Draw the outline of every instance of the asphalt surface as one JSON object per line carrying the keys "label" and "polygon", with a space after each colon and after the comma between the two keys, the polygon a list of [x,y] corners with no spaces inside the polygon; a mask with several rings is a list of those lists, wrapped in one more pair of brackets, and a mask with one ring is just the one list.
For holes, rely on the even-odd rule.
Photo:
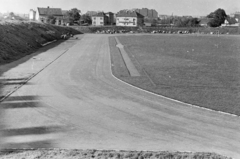
{"label": "asphalt surface", "polygon": [[[130,86],[117,79],[112,75],[108,39],[108,35],[98,35],[90,34],[75,42],[66,52],[31,79],[23,86],[10,96],[4,102],[0,103],[3,110],[1,115],[4,122],[3,134],[5,148],[57,148],[80,149],[104,149],[127,150],[145,150],[178,151],[209,152],[214,152],[224,155],[236,158],[240,158],[240,118],[207,110],[191,107],[189,105],[169,100],[163,97],[157,96]],[[64,50],[67,49],[60,45],[55,47],[60,47]],[[17,67],[8,71],[17,70]]]}

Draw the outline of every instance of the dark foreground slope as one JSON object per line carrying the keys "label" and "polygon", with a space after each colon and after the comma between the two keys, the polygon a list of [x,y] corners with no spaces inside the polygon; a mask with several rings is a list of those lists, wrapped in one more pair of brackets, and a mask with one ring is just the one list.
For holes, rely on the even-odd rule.
{"label": "dark foreground slope", "polygon": [[0,64],[6,63],[20,58],[35,51],[41,47],[42,47],[42,44],[47,43],[47,42],[60,39],[61,35],[61,34],[65,33],[80,34],[80,32],[68,27],[64,27],[60,26],[46,24],[30,22],[14,22],[10,21],[12,22],[1,22],[0,25]]}

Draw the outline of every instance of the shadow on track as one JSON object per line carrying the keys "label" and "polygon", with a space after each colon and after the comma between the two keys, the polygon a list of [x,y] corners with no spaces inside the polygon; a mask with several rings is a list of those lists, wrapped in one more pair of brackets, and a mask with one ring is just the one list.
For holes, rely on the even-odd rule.
{"label": "shadow on track", "polygon": [[[4,77],[3,74],[13,68],[17,67],[21,64],[24,63],[35,56],[47,51],[60,45],[64,42],[70,43],[64,40],[60,40],[56,42],[48,45],[41,48],[36,52],[26,56],[16,61],[12,62],[13,61],[8,61],[8,63],[0,63],[0,150],[11,149],[34,148],[47,148],[54,147],[54,139],[44,139],[44,137],[38,137],[42,135],[50,135],[54,133],[58,133],[63,131],[63,128],[55,125],[47,126],[22,127],[20,128],[9,127],[6,119],[8,119],[7,112],[11,112],[15,111],[29,109],[27,110],[36,109],[42,106],[39,101],[40,101],[39,97],[35,96],[8,96],[10,92],[7,91],[9,86],[15,89],[22,85],[33,85],[33,83],[27,82],[29,77],[14,77],[10,78],[8,77]],[[25,136],[30,136],[33,140],[25,140]],[[37,138],[35,141],[34,138],[35,135]],[[78,39],[74,41],[81,40],[82,39]]]}
{"label": "shadow on track", "polygon": [[[65,130],[61,127],[56,125],[46,126],[20,127],[22,128],[11,128],[13,127],[8,128],[8,126],[6,123],[2,122],[0,126],[1,126],[1,149],[18,149],[39,148],[53,148],[54,146],[54,140],[52,139],[46,139],[46,135],[51,135],[57,133],[62,132]],[[23,109],[34,109],[42,106],[39,101],[40,101],[39,97],[33,96],[10,96],[1,103],[0,108],[0,115],[1,121],[6,121],[6,118],[9,118],[3,113],[7,111],[11,112],[13,110],[18,110],[16,111]]]}

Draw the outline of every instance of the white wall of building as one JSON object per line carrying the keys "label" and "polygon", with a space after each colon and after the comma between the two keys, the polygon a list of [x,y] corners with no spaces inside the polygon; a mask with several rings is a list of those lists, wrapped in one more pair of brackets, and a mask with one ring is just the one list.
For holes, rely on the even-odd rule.
{"label": "white wall of building", "polygon": [[36,15],[36,20],[40,21],[38,20],[40,20],[39,12],[37,8]]}
{"label": "white wall of building", "polygon": [[104,18],[102,17],[94,17],[93,15],[92,20],[92,25],[95,26],[104,26]]}
{"label": "white wall of building", "polygon": [[36,19],[36,11],[35,11],[31,9],[29,13],[29,19],[35,21]]}
{"label": "white wall of building", "polygon": [[116,17],[116,25],[119,26],[137,26],[137,18],[135,17]]}

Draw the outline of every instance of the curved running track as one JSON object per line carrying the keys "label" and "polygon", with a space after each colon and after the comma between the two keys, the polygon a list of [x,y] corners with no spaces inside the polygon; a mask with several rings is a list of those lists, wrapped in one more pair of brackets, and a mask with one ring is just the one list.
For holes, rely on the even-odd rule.
{"label": "curved running track", "polygon": [[[53,63],[32,79],[26,84],[8,98],[17,99],[17,102],[8,102],[15,104],[15,109],[6,109],[5,117],[7,130],[17,133],[6,137],[6,144],[16,148],[23,142],[29,141],[34,147],[49,147],[70,148],[93,149],[153,150],[170,151],[201,151],[214,152],[236,158],[240,158],[240,118],[196,108],[190,107],[184,104],[172,101],[140,90],[130,86],[118,80],[112,75],[110,67],[110,55],[108,41],[108,35],[85,35],[78,43],[69,49],[66,53]],[[22,135],[18,135],[19,130],[27,130]],[[39,134],[37,128],[45,131]],[[35,143],[45,141],[39,146]],[[61,130],[56,127],[62,127]]]}

